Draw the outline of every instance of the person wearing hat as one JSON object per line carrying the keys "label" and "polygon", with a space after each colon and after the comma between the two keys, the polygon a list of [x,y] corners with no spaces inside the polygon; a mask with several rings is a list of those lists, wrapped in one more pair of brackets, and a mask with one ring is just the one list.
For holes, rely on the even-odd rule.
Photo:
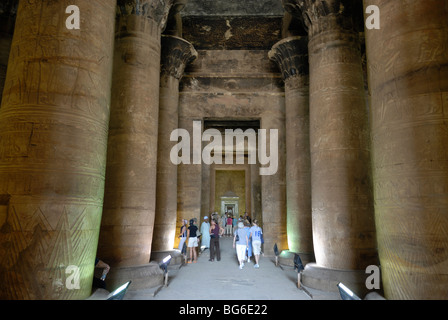
{"label": "person wearing hat", "polygon": [[201,244],[201,250],[204,250],[210,247],[210,234],[209,232],[210,228],[210,224],[208,220],[208,216],[205,216],[204,219],[203,223],[201,225],[200,231],[202,235]]}

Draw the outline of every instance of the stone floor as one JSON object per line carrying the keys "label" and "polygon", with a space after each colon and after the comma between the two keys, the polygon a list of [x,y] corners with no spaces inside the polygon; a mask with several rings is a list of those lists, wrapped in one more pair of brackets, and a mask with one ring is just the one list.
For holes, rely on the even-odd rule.
{"label": "stone floor", "polygon": [[297,284],[297,271],[288,266],[275,266],[275,258],[260,257],[260,268],[255,269],[253,261],[246,263],[243,269],[239,269],[235,251],[232,246],[232,238],[220,238],[221,252],[221,261],[209,262],[210,250],[205,250],[199,257],[197,263],[180,265],[170,265],[168,269],[168,283],[166,287],[135,291],[128,291],[123,299],[128,300],[243,300],[340,300],[339,293],[324,292],[308,288],[298,289]]}

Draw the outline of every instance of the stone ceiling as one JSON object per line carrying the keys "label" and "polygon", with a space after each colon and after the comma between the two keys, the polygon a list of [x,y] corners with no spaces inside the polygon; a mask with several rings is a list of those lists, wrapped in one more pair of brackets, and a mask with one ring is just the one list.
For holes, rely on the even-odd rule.
{"label": "stone ceiling", "polygon": [[247,49],[260,49],[269,50],[275,43],[281,39],[281,34],[284,11],[281,0],[189,0],[184,8],[181,12],[183,28],[183,37],[194,45],[197,50],[206,49],[226,49],[230,50]]}
{"label": "stone ceiling", "polygon": [[182,12],[182,16],[228,16],[226,17],[234,16],[273,16],[282,17],[284,13],[284,10],[282,6],[281,0],[189,0],[184,8]]}
{"label": "stone ceiling", "polygon": [[[282,4],[282,0],[189,0],[181,12],[182,22],[182,37],[193,44],[197,50],[270,50],[274,44],[283,38],[286,32],[290,35],[300,35],[305,36],[306,32],[301,22],[293,18],[285,31],[284,24],[285,11]],[[362,1],[352,0],[356,11],[355,24],[359,26],[359,30],[363,29],[362,16]]]}

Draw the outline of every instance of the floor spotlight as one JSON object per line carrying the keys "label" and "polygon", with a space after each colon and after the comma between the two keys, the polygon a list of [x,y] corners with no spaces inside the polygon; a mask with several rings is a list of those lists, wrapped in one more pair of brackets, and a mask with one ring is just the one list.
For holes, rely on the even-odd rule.
{"label": "floor spotlight", "polygon": [[129,281],[119,287],[108,295],[106,299],[107,300],[122,300],[128,288],[131,283],[131,281]]}
{"label": "floor spotlight", "polygon": [[304,267],[300,257],[296,252],[294,255],[294,271],[296,268],[298,273],[297,282],[298,288],[301,288],[301,274],[304,269]]}
{"label": "floor spotlight", "polygon": [[280,253],[278,249],[277,243],[275,243],[273,248],[275,256],[275,265],[278,266],[278,261]]}
{"label": "floor spotlight", "polygon": [[165,257],[159,265],[159,266],[164,272],[164,285],[167,286],[168,278],[168,266],[172,258],[172,256],[171,255],[167,255],[169,256]]}
{"label": "floor spotlight", "polygon": [[275,255],[275,256],[279,256],[280,253],[279,252],[278,247],[276,242],[273,248]]}
{"label": "floor spotlight", "polygon": [[361,300],[357,295],[353,293],[350,289],[343,284],[342,283],[338,283],[338,287],[340,295],[343,301],[344,300]]}
{"label": "floor spotlight", "polygon": [[298,273],[299,273],[304,270],[304,267],[300,257],[299,254],[295,253],[294,258],[294,271],[296,268]]}
{"label": "floor spotlight", "polygon": [[167,273],[168,271],[168,269],[167,269],[170,262],[172,258],[172,257],[173,256],[169,255],[165,257],[159,265],[159,267],[165,272],[163,273]]}

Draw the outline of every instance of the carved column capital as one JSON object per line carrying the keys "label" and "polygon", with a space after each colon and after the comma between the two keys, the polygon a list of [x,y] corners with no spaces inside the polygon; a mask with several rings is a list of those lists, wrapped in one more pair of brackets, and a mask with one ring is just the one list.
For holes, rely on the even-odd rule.
{"label": "carved column capital", "polygon": [[186,65],[190,63],[196,59],[198,55],[192,44],[182,38],[170,35],[162,35],[161,44],[162,42],[161,63],[161,75],[167,75],[172,76],[179,80],[182,78]]}
{"label": "carved column capital", "polygon": [[351,18],[353,3],[351,2],[357,0],[324,0],[320,1],[312,0],[282,0],[283,6],[285,10],[295,17],[301,20],[310,36],[323,30],[327,30],[333,28],[339,28],[350,29],[354,27]]}
{"label": "carved column capital", "polygon": [[141,16],[154,20],[160,27],[161,30],[164,30],[169,13],[172,6],[182,2],[183,1],[177,0],[117,0],[117,16],[120,17],[132,15]]}
{"label": "carved column capital", "polygon": [[175,14],[179,13],[183,10],[185,6],[188,2],[188,0],[174,0],[173,3],[172,8],[170,13]]}
{"label": "carved column capital", "polygon": [[188,1],[189,0],[175,0],[171,9],[169,12],[169,15],[167,21],[167,26],[165,31],[163,32],[166,34],[182,37],[182,18],[180,13],[184,8]]}
{"label": "carved column capital", "polygon": [[283,39],[276,43],[268,53],[269,59],[275,62],[279,66],[284,82],[293,77],[301,77],[309,75],[308,52],[308,48],[307,45],[308,41],[307,37],[294,36],[296,37],[290,37]]}

